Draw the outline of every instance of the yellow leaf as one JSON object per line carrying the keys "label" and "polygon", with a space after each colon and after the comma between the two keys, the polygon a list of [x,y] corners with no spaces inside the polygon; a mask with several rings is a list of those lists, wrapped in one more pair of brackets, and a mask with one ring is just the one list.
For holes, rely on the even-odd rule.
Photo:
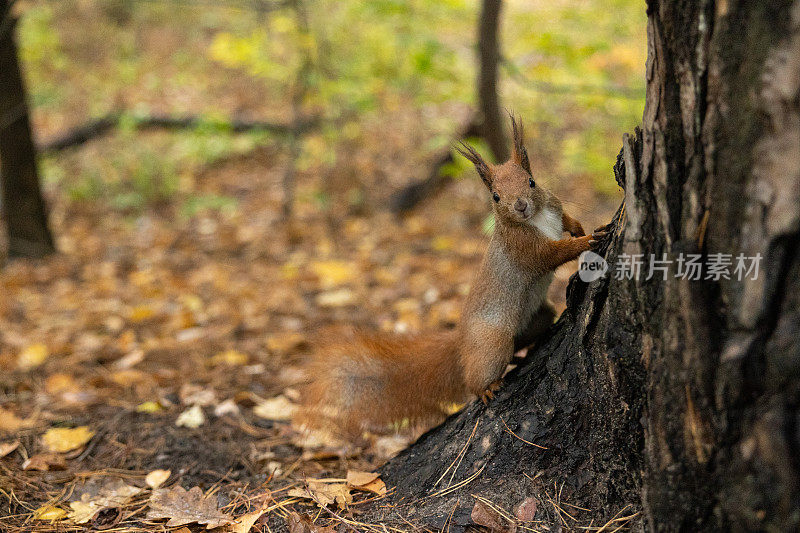
{"label": "yellow leaf", "polygon": [[341,261],[329,260],[331,261],[321,261],[315,262],[310,265],[311,269],[319,279],[320,283],[323,288],[332,288],[346,283],[353,280],[357,276],[358,272],[353,264]]}
{"label": "yellow leaf", "polygon": [[129,315],[129,319],[133,322],[142,322],[151,318],[155,315],[155,311],[150,306],[144,305],[140,305],[131,309]]}
{"label": "yellow leaf", "polygon": [[437,251],[448,251],[453,249],[455,243],[453,239],[449,237],[445,236],[437,236],[432,240],[431,244],[433,249]]}
{"label": "yellow leaf", "polygon": [[200,406],[194,405],[180,414],[176,420],[175,425],[181,427],[196,428],[202,425],[205,421],[205,416]]}
{"label": "yellow leaf", "polygon": [[96,433],[87,426],[81,426],[74,428],[53,428],[47,431],[43,436],[43,442],[45,446],[49,451],[57,453],[63,453],[71,451],[81,447],[87,443]]}
{"label": "yellow leaf", "polygon": [[47,346],[43,344],[31,344],[19,353],[17,360],[18,369],[27,370],[40,366],[47,358],[49,354]]}
{"label": "yellow leaf", "polygon": [[316,303],[322,307],[343,307],[352,304],[355,300],[355,295],[351,290],[344,288],[342,289],[320,293],[316,298]]}
{"label": "yellow leaf", "polygon": [[62,519],[67,516],[67,512],[63,509],[50,505],[45,505],[35,510],[33,514],[33,518],[37,520],[49,520],[53,521]]}
{"label": "yellow leaf", "polygon": [[236,350],[231,349],[214,355],[211,359],[211,365],[225,365],[232,366],[245,365],[248,361],[248,357],[247,355]]}
{"label": "yellow leaf", "polygon": [[169,478],[171,474],[171,470],[153,470],[145,476],[145,481],[147,485],[153,489],[157,488],[161,485]]}
{"label": "yellow leaf", "polygon": [[153,413],[162,411],[164,409],[160,403],[155,401],[147,401],[140,404],[136,407],[136,412],[147,413]]}

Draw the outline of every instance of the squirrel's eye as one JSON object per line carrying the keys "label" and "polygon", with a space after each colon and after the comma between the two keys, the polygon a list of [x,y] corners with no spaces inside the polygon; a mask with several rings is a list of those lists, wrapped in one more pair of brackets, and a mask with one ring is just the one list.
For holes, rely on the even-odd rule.
{"label": "squirrel's eye", "polygon": [[500,197],[498,193],[496,192],[493,193],[493,198],[495,202],[499,202],[500,201]]}
{"label": "squirrel's eye", "polygon": [[533,179],[531,178],[529,178],[529,184],[531,188],[533,188],[535,187],[535,183]]}

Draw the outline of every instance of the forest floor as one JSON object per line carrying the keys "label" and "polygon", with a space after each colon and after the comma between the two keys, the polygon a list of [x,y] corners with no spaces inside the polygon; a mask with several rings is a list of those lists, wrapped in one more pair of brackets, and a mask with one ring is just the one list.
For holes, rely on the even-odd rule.
{"label": "forest floor", "polygon": [[[144,487],[147,474],[157,469],[171,472],[165,487],[196,487],[215,492],[224,512],[236,517],[254,508],[268,508],[275,517],[299,508],[316,515],[313,501],[290,495],[293,489],[308,487],[308,479],[343,479],[349,471],[370,472],[413,438],[413,431],[375,438],[363,449],[349,449],[322,441],[310,442],[288,423],[302,376],[300,365],[312,350],[319,335],[347,325],[408,332],[449,328],[458,321],[460,306],[487,241],[482,225],[488,206],[480,180],[458,181],[404,219],[391,215],[382,205],[341,218],[313,210],[298,212],[290,224],[279,220],[281,171],[268,147],[212,165],[197,177],[204,190],[237,197],[239,207],[234,213],[209,213],[186,220],[157,210],[131,220],[112,210],[63,210],[54,196],[54,231],[58,238],[60,254],[42,261],[12,261],[0,272],[1,394],[0,480],[11,516],[0,519],[11,531],[82,530],[60,521],[85,492],[95,499],[98,480],[121,479],[134,487]],[[148,491],[139,492],[111,513],[96,514],[90,524],[121,530],[148,529]],[[549,296],[563,309],[565,287],[574,264],[559,268]],[[609,212],[606,204],[578,216],[588,228],[601,223]],[[357,521],[358,503],[375,495],[355,492],[355,501],[347,506],[347,516]],[[83,433],[58,433],[59,428],[86,428]]]}
{"label": "forest floor", "polygon": [[[299,169],[295,212],[290,222],[281,219],[282,181],[287,164],[283,140],[224,138],[226,153],[176,170],[177,192],[153,192],[152,174],[137,173],[139,167],[163,167],[162,159],[150,160],[172,141],[174,134],[124,131],[42,160],[47,180],[46,191],[59,253],[41,261],[8,261],[0,274],[0,531],[194,531],[219,524],[226,531],[248,531],[253,521],[267,529],[288,524],[292,531],[320,531],[331,520],[365,530],[381,528],[358,523],[359,507],[389,492],[368,474],[411,441],[421,428],[373,437],[361,449],[309,438],[292,428],[289,421],[303,377],[301,367],[320,335],[335,335],[339,327],[352,326],[413,333],[453,327],[488,238],[485,225],[490,203],[484,187],[470,171],[406,216],[398,218],[387,210],[389,196],[410,178],[425,176],[432,153],[423,149],[431,135],[418,127],[422,117],[410,101],[365,122],[360,140],[337,144],[337,163],[324,169],[313,165]],[[608,221],[619,202],[618,195],[597,192],[597,176],[587,174],[559,180],[556,154],[539,145],[534,166],[538,179],[563,199],[566,207],[588,230]],[[44,140],[82,119],[85,103],[78,99],[62,104],[56,112],[35,114],[37,136]],[[140,186],[111,195],[91,175],[124,170],[135,165],[125,178]],[[559,268],[549,296],[563,310],[566,284],[575,264]],[[244,106],[256,100],[242,80],[232,80],[226,96]],[[215,147],[205,132],[200,151]],[[112,168],[101,165],[112,157],[119,158]],[[464,117],[466,105],[453,106]],[[261,100],[250,111],[260,112]]]}

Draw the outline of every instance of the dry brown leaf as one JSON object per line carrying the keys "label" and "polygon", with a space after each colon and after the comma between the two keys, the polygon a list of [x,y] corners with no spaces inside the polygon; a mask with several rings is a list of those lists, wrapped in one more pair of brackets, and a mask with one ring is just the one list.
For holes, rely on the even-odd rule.
{"label": "dry brown leaf", "polygon": [[4,442],[0,443],[0,459],[8,455],[14,451],[18,448],[20,444],[20,440],[16,440],[9,442]]}
{"label": "dry brown leaf", "polygon": [[87,426],[81,426],[74,428],[52,428],[45,433],[42,438],[43,443],[50,452],[63,453],[78,449],[83,446],[94,436],[95,432]]}
{"label": "dry brown leaf", "polygon": [[380,479],[379,474],[375,473],[356,471],[348,471],[346,477],[346,482],[348,486],[354,489],[374,493],[380,495],[384,495],[386,492],[386,484]]}
{"label": "dry brown leaf", "polygon": [[15,433],[21,429],[32,427],[35,423],[32,417],[27,419],[22,419],[18,417],[11,411],[0,407],[0,432],[11,433]]}
{"label": "dry brown leaf", "polygon": [[530,521],[534,520],[537,509],[537,499],[534,497],[528,497],[517,505],[514,512],[514,516],[521,521]]}
{"label": "dry brown leaf", "polygon": [[324,527],[313,523],[310,518],[305,515],[300,515],[297,513],[291,512],[286,519],[289,530],[290,533],[335,533],[336,530],[332,527]]}
{"label": "dry brown leaf", "polygon": [[162,470],[160,469],[149,472],[145,478],[145,483],[153,489],[157,489],[160,486],[169,478],[171,474],[171,470]]}
{"label": "dry brown leaf", "polygon": [[50,453],[42,453],[29,457],[23,464],[21,469],[26,470],[47,471],[52,470],[62,470],[66,468],[66,460],[64,456],[60,454]]}
{"label": "dry brown leaf", "polygon": [[484,526],[493,531],[501,532],[510,531],[510,525],[500,514],[485,503],[479,500],[475,504],[471,512],[471,519],[476,524]]}
{"label": "dry brown leaf", "polygon": [[228,525],[221,529],[221,533],[249,533],[254,525],[265,512],[267,511],[268,507],[263,507],[259,509],[243,515],[236,519],[234,523]]}
{"label": "dry brown leaf", "polygon": [[342,509],[352,502],[353,500],[350,490],[345,483],[334,483],[310,482],[307,488],[294,488],[286,493],[290,496],[314,500],[319,506],[326,506],[335,503]]}
{"label": "dry brown leaf", "polygon": [[187,491],[180,486],[176,486],[170,489],[155,489],[150,498],[150,509],[147,514],[147,519],[169,519],[166,526],[179,526],[194,523],[206,525],[206,529],[224,526],[232,523],[232,517],[220,511],[215,498],[205,496],[199,487],[194,487]]}
{"label": "dry brown leaf", "polygon": [[70,502],[71,510],[68,515],[75,523],[80,524],[91,521],[99,511],[106,509],[124,506],[135,496],[143,492],[141,488],[129,485],[119,478],[101,480],[90,480],[85,484],[78,500]]}
{"label": "dry brown leaf", "polygon": [[358,471],[352,470],[348,470],[346,476],[347,484],[354,489],[368,484],[379,478],[379,474],[377,473]]}

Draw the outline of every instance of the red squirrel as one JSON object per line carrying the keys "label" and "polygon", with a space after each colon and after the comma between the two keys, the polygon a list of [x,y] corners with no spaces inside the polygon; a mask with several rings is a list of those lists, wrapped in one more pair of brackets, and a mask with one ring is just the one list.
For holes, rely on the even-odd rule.
{"label": "red squirrel", "polygon": [[[327,425],[329,429],[351,436],[358,436],[362,429],[408,420],[422,422],[441,416],[446,406],[464,402],[474,396],[490,399],[515,351],[528,345],[554,321],[555,312],[546,295],[556,268],[595,247],[605,235],[604,227],[586,236],[580,223],[568,215],[555,195],[535,182],[523,140],[523,128],[512,115],[513,148],[511,160],[499,165],[489,164],[471,147],[463,143],[456,149],[473,164],[491,195],[495,221],[495,229],[464,306],[459,325],[453,330],[436,333],[409,335],[355,331],[321,346],[306,368],[309,380],[303,388],[299,423],[312,426]],[[572,236],[562,238],[565,231]]]}

